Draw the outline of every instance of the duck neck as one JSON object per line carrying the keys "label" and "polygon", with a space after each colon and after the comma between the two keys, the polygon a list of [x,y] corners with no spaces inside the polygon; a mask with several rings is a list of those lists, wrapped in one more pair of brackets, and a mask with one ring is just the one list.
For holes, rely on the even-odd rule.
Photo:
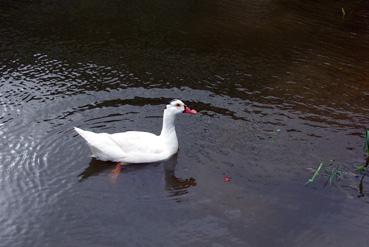
{"label": "duck neck", "polygon": [[165,136],[176,135],[175,128],[175,114],[171,114],[168,110],[164,110],[163,119],[163,123],[162,130],[160,136]]}

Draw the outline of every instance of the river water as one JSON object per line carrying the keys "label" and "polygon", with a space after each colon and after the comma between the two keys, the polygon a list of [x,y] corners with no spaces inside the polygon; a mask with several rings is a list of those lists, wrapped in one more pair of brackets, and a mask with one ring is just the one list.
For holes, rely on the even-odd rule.
{"label": "river water", "polygon": [[[359,192],[360,176],[356,169],[366,158],[363,148],[364,129],[369,126],[369,1],[294,1],[290,0],[236,1],[218,0],[139,1],[55,0],[17,1],[3,0],[0,4],[0,232],[0,246],[213,246],[369,246],[368,230],[369,214],[369,180],[362,180],[363,193]],[[164,162],[118,168],[114,164],[92,160],[86,143],[73,131],[73,126],[98,132],[120,132],[128,130],[140,130],[160,133],[162,112],[166,104],[176,97],[200,112],[195,116],[180,116],[176,123],[180,146],[179,154]],[[305,185],[321,161],[328,163],[332,161],[343,177],[330,183],[326,171],[312,183]]]}

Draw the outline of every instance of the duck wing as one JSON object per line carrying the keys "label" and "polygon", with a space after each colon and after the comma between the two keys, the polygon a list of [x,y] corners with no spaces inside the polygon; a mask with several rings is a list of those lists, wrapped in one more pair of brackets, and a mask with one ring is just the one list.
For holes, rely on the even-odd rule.
{"label": "duck wing", "polygon": [[163,143],[160,137],[154,134],[148,132],[134,131],[129,131],[125,132],[112,134],[110,137],[126,154],[134,153],[149,154],[158,154],[164,151]]}
{"label": "duck wing", "polygon": [[77,133],[86,141],[92,152],[92,156],[104,161],[119,161],[123,159],[126,155],[123,149],[112,139],[110,134],[104,133],[95,133],[90,131],[86,131],[78,128],[74,128]]}

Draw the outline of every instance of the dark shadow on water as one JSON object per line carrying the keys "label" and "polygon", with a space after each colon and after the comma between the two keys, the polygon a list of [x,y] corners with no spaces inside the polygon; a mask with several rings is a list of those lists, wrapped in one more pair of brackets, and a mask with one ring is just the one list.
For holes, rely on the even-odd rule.
{"label": "dark shadow on water", "polygon": [[92,158],[90,162],[88,167],[81,173],[77,176],[79,178],[79,182],[81,182],[92,176],[96,176],[101,173],[107,170],[112,169],[115,165],[115,163],[113,162],[106,162],[98,160],[97,160],[94,158]]}
{"label": "dark shadow on water", "polygon": [[[97,176],[102,173],[106,172],[111,171],[112,178],[112,182],[116,181],[117,177],[123,174],[139,170],[144,169],[149,166],[161,164],[159,163],[133,164],[125,166],[122,166],[115,162],[106,161],[102,161],[92,158],[90,162],[88,167],[82,172],[78,176],[80,183],[92,176]],[[191,177],[183,179],[176,176],[175,171],[177,165],[178,159],[178,154],[174,154],[170,159],[161,162],[164,168],[165,188],[170,194],[169,196],[173,197],[182,195],[188,193],[188,188],[193,187],[197,185],[195,178]]]}
{"label": "dark shadow on water", "polygon": [[[133,164],[125,166],[119,166],[117,162],[105,161],[98,160],[94,158],[92,158],[90,162],[88,167],[82,172],[78,175],[79,181],[81,182],[92,176],[97,176],[102,173],[110,170],[117,175],[119,175],[119,173],[126,173],[139,170],[144,168],[153,163],[143,164]],[[122,169],[118,169],[118,167],[123,167]]]}

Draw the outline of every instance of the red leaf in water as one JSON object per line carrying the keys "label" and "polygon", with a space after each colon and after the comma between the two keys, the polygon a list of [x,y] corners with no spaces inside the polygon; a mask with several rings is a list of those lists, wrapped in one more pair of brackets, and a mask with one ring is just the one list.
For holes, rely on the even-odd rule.
{"label": "red leaf in water", "polygon": [[231,181],[231,177],[227,176],[224,176],[224,182],[226,183]]}

